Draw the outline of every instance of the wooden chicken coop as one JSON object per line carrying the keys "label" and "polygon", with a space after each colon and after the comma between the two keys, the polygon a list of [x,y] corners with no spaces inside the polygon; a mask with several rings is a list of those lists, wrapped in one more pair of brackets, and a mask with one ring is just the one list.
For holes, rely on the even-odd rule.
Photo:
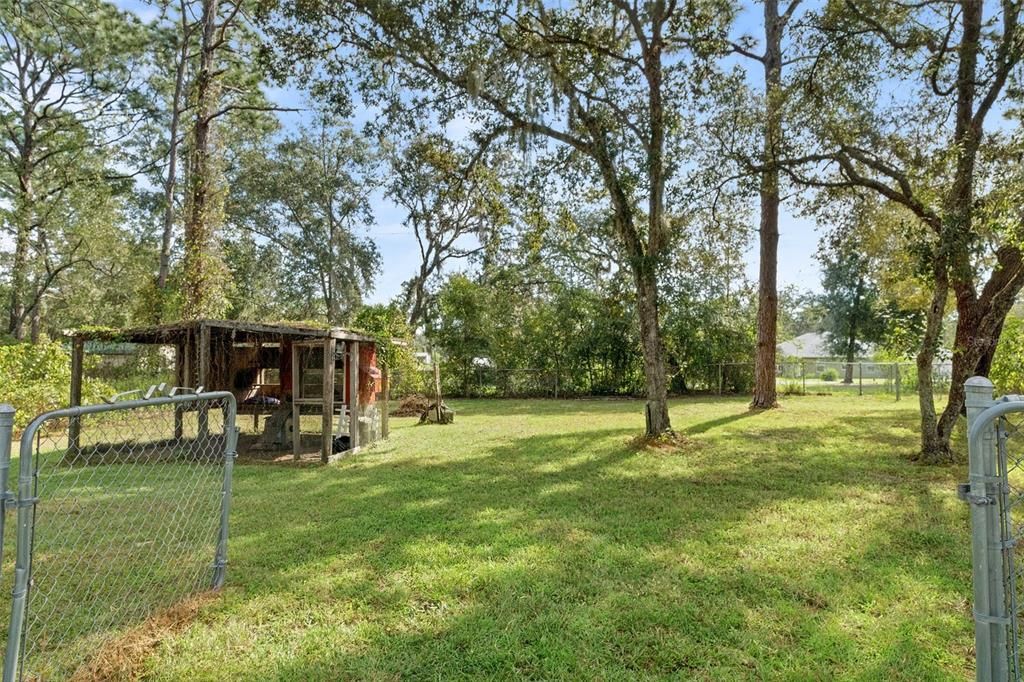
{"label": "wooden chicken coop", "polygon": [[[239,453],[267,457],[289,451],[294,459],[316,457],[327,463],[387,435],[388,375],[377,363],[377,343],[373,338],[350,330],[295,324],[272,324],[218,320],[197,321],[122,330],[86,330],[71,332],[72,350],[71,405],[80,405],[86,341],[116,341],[124,343],[159,346],[168,357],[172,357],[177,386],[231,391],[237,399],[240,426],[246,426],[239,440]],[[251,416],[251,431],[244,415]]]}

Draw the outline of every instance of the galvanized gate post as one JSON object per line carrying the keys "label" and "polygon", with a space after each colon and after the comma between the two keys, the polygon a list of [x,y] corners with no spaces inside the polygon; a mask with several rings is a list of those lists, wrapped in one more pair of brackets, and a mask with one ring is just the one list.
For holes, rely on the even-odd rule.
{"label": "galvanized gate post", "polygon": [[232,488],[233,465],[237,454],[237,444],[239,431],[236,425],[236,402],[232,395],[227,401],[224,430],[225,435],[224,470],[221,497],[220,523],[212,583],[212,588],[216,590],[223,586],[226,575],[228,532],[228,526]]}
{"label": "galvanized gate post", "polygon": [[[969,438],[969,482],[960,489],[961,497],[970,504],[976,656],[976,679],[980,682],[1008,680],[1007,630],[1010,623],[1007,611],[1003,575],[1003,555],[999,498],[1001,492],[997,454],[997,422],[992,421],[975,437]],[[968,426],[970,432],[982,413],[993,404],[993,384],[985,377],[972,377],[965,383]]]}
{"label": "galvanized gate post", "polygon": [[4,549],[5,525],[6,512],[9,501],[15,496],[8,490],[11,459],[10,457],[12,444],[14,417],[17,411],[9,404],[0,404],[0,568],[2,563]]}
{"label": "galvanized gate post", "polygon": [[33,455],[33,439],[46,417],[42,416],[34,419],[24,431],[20,442],[18,487],[16,507],[17,511],[16,555],[10,626],[7,635],[7,643],[3,671],[3,682],[13,682],[19,678],[18,669],[28,597],[33,533],[35,518],[35,463]]}

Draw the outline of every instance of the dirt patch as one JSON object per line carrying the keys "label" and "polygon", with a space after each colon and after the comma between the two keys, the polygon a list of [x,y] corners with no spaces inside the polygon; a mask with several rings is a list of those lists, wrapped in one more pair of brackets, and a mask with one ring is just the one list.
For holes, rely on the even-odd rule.
{"label": "dirt patch", "polygon": [[414,416],[419,417],[430,405],[432,401],[422,394],[412,394],[401,399],[397,407],[390,412],[391,416],[400,417],[410,417]]}
{"label": "dirt patch", "polygon": [[699,443],[681,434],[673,433],[668,433],[653,437],[642,435],[630,439],[629,447],[636,451],[657,454],[673,454],[695,450],[699,448]]}
{"label": "dirt patch", "polygon": [[204,592],[187,599],[168,609],[159,612],[121,636],[109,642],[86,663],[81,666],[71,678],[72,682],[137,680],[141,678],[142,668],[148,655],[154,651],[163,640],[183,630],[194,621],[200,609],[218,598],[219,594],[215,592]]}

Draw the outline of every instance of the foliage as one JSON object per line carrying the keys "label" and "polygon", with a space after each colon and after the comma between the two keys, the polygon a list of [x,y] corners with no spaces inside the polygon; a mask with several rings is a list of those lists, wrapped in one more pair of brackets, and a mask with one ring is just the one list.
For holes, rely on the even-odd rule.
{"label": "foliage", "polygon": [[228,208],[229,222],[238,234],[251,243],[244,246],[227,245],[233,251],[231,263],[259,276],[265,295],[291,316],[320,317],[334,324],[346,323],[355,314],[381,266],[377,246],[358,229],[372,221],[368,198],[376,185],[376,154],[367,140],[354,132],[350,125],[322,116],[312,128],[304,128],[275,141],[258,143],[242,151],[232,176],[233,191]]}
{"label": "foliage", "polygon": [[804,334],[818,332],[823,328],[826,312],[819,293],[801,289],[795,285],[790,285],[781,289],[779,293],[779,338],[785,341]]}
{"label": "foliage", "polygon": [[1005,323],[989,376],[995,385],[998,393],[1005,393],[1024,394],[1024,318],[1018,317],[1008,317]]}
{"label": "foliage", "polygon": [[[23,427],[33,418],[42,412],[68,406],[71,375],[71,363],[69,350],[57,342],[35,344],[19,343],[0,345],[0,383],[3,387],[2,400],[13,405],[17,411],[16,426]],[[95,402],[115,392],[107,383],[97,380],[84,380],[82,388],[83,403]]]}
{"label": "foliage", "polygon": [[[0,5],[0,121],[5,131],[0,146],[0,230],[12,247],[9,260],[5,259],[7,331],[18,338],[40,338],[52,300],[74,310],[74,296],[92,277],[108,285],[120,274],[136,275],[130,256],[132,238],[117,227],[122,222],[120,198],[128,188],[114,166],[130,163],[120,142],[146,114],[137,96],[139,83],[136,76],[147,36],[138,18],[103,0],[74,0],[59,3],[4,0]],[[112,255],[125,257],[126,262],[110,261]]]}
{"label": "foliage", "polygon": [[834,382],[838,380],[838,372],[834,369],[827,369],[822,372],[820,376],[820,380],[824,382]]}
{"label": "foliage", "polygon": [[850,361],[866,352],[867,344],[879,341],[885,332],[878,312],[879,294],[877,286],[870,280],[866,260],[859,251],[847,244],[834,244],[822,254],[823,266],[823,293],[821,297],[821,307],[826,311],[823,321],[823,330],[832,354]]}
{"label": "foliage", "polygon": [[404,225],[412,230],[416,238],[420,257],[418,268],[410,279],[404,282],[402,296],[409,323],[414,328],[425,322],[429,296],[428,287],[450,261],[464,261],[496,247],[499,230],[508,219],[502,200],[502,188],[498,173],[465,150],[439,134],[418,136],[391,160],[391,180],[387,187],[388,196],[406,211]]}
{"label": "foliage", "polygon": [[387,368],[390,376],[392,394],[403,395],[424,390],[424,381],[413,353],[414,343],[413,335],[406,322],[403,311],[395,305],[378,305],[362,306],[354,319],[354,325],[356,329],[375,338],[377,342],[378,363]]}

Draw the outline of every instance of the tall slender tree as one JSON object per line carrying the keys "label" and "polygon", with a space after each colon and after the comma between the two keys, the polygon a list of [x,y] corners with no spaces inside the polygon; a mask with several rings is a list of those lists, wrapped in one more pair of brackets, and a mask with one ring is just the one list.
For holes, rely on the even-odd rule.
{"label": "tall slender tree", "polygon": [[430,280],[439,275],[446,262],[464,260],[481,253],[486,249],[496,223],[502,221],[504,210],[500,200],[500,185],[494,172],[479,160],[440,135],[424,135],[415,139],[392,160],[392,174],[387,194],[406,211],[405,225],[413,230],[417,242],[420,258],[418,269],[403,285],[404,307],[407,312],[409,326],[414,329],[423,324]]}
{"label": "tall slender tree", "polygon": [[108,152],[130,132],[140,113],[130,106],[132,90],[138,85],[133,75],[145,40],[140,22],[103,0],[79,0],[61,3],[10,0],[0,3],[0,123],[4,133],[0,148],[3,164],[0,174],[0,197],[8,204],[14,253],[11,264],[8,333],[21,340],[30,328],[38,329],[43,298],[62,273],[80,259],[79,246],[60,253],[54,251],[61,225],[53,221],[72,191],[83,183],[105,183],[117,174],[105,168]]}
{"label": "tall slender tree", "polygon": [[[786,54],[788,28],[803,0],[791,0],[784,4],[776,0],[761,0],[763,7],[763,41],[745,35],[731,43],[732,51],[757,63],[762,72],[753,78],[762,81],[762,95],[759,99],[760,108],[755,117],[760,135],[760,158],[753,159],[740,152],[740,161],[747,168],[754,169],[758,178],[759,212],[759,267],[754,389],[752,403],[754,408],[771,408],[777,405],[776,371],[776,349],[778,341],[778,256],[781,191],[779,159],[784,156],[786,102],[790,90],[783,78],[783,70],[790,58]],[[757,50],[758,41],[762,49]]]}

